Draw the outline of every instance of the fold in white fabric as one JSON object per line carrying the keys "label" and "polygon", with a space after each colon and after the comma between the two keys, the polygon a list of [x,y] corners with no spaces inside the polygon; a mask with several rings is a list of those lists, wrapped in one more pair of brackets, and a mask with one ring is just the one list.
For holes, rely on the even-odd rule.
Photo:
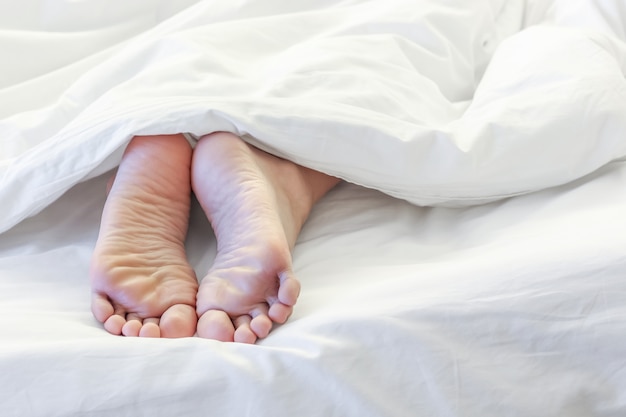
{"label": "fold in white fabric", "polygon": [[277,0],[144,2],[92,1],[87,9],[82,2],[56,0],[39,3],[28,12],[28,4],[1,13],[0,47],[10,58],[0,71],[0,232],[49,205],[72,186],[115,167],[132,135],[188,132],[197,136],[220,130],[231,131],[263,149],[296,162],[420,205],[463,205],[484,202],[556,186],[581,177],[626,154],[626,59],[624,7],[620,1],[457,0],[321,1],[282,2]]}

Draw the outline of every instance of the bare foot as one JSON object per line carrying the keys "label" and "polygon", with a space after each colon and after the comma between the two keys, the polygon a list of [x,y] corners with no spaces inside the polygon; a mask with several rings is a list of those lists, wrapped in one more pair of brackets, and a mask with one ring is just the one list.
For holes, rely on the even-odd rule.
{"label": "bare foot", "polygon": [[251,343],[268,335],[274,323],[284,323],[291,314],[300,291],[300,284],[292,270],[291,252],[300,231],[314,203],[340,180],[273,156],[250,146],[233,134],[220,132],[203,137],[194,151],[192,166],[192,186],[215,231],[218,245],[218,252],[213,266],[201,282],[197,297],[198,336],[219,340]]}
{"label": "bare foot", "polygon": [[191,148],[182,135],[170,136],[135,137],[128,146],[114,180],[108,184],[109,192],[102,216],[100,232],[91,264],[90,275],[92,286],[92,311],[97,320],[103,323],[106,330],[117,335],[155,337],[180,337],[191,336],[195,333],[197,321],[195,302],[198,284],[193,270],[187,262],[184,250],[184,241],[187,231],[191,191],[190,180]]}

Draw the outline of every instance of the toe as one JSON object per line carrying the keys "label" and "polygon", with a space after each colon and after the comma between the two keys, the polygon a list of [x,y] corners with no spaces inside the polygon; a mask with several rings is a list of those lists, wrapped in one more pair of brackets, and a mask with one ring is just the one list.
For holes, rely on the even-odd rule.
{"label": "toe", "polygon": [[196,331],[197,321],[197,315],[195,310],[192,306],[180,304],[176,304],[165,311],[161,318],[160,323],[161,337],[172,338],[189,337],[193,336]]}
{"label": "toe", "polygon": [[139,333],[142,327],[142,320],[137,316],[133,314],[128,314],[126,317],[126,322],[122,328],[122,335],[129,337],[135,337],[139,336]]}
{"label": "toe", "polygon": [[234,341],[234,334],[235,330],[232,322],[229,316],[224,311],[216,310],[208,310],[201,315],[198,321],[197,330],[199,337],[227,342],[231,342]]}
{"label": "toe", "polygon": [[267,337],[270,332],[272,328],[272,322],[270,318],[265,314],[261,314],[253,318],[250,323],[250,327],[255,334],[259,338],[263,338]]}
{"label": "toe", "polygon": [[104,325],[105,330],[110,333],[114,335],[122,335],[122,330],[126,322],[124,318],[120,315],[114,314],[109,317],[109,318],[105,320]]}
{"label": "toe", "polygon": [[121,306],[112,306],[113,312],[103,323],[105,330],[114,335],[121,335],[123,327],[126,323],[126,313]]}
{"label": "toe", "polygon": [[114,308],[107,296],[99,293],[93,293],[92,298],[91,308],[94,316],[99,322],[103,323],[114,314]]}
{"label": "toe", "polygon": [[269,316],[269,306],[265,303],[261,303],[254,309],[250,313],[251,319],[250,323],[250,327],[255,334],[259,338],[264,338],[268,335],[271,330],[273,325],[272,321]]}
{"label": "toe", "polygon": [[278,298],[280,302],[286,305],[291,306],[295,305],[299,296],[301,288],[299,281],[295,277],[292,271],[285,271],[279,275],[280,285],[278,293]]}
{"label": "toe", "polygon": [[148,318],[143,320],[143,324],[139,332],[139,337],[156,338],[162,337],[159,326],[159,319],[155,318]]}
{"label": "toe", "polygon": [[269,309],[268,315],[270,319],[277,323],[285,323],[293,311],[293,307],[283,304],[279,302],[275,302]]}
{"label": "toe", "polygon": [[234,341],[240,343],[253,344],[256,342],[257,338],[256,334],[253,331],[250,326],[251,322],[251,317],[248,315],[242,315],[234,320],[234,324],[236,329],[234,335]]}

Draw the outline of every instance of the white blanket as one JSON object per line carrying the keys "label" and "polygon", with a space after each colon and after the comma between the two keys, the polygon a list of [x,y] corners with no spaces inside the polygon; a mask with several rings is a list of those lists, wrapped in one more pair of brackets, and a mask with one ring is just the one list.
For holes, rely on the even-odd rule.
{"label": "white blanket", "polygon": [[[623,0],[407,0],[269,0],[25,0],[0,2],[0,298],[0,416],[5,417],[93,416],[356,417],[618,417],[626,411],[626,161],[608,162],[624,156],[626,6]],[[177,340],[113,337],[90,314],[89,262],[98,232],[106,181],[132,134],[186,132],[199,134],[228,129],[277,154],[419,204],[468,204],[553,186],[510,199],[464,208],[419,207],[359,186],[342,183],[315,207],[294,250],[294,268],[304,288],[292,318],[254,346],[194,338]],[[215,255],[216,243],[202,210],[194,203],[186,246],[190,263],[202,277]]]}
{"label": "white blanket", "polygon": [[5,230],[45,207],[75,184],[113,168],[132,135],[189,132],[200,135],[221,129],[234,132],[264,149],[296,162],[421,205],[475,203],[506,197],[566,183],[626,154],[626,55],[623,4],[620,0],[532,1],[515,0],[439,1],[391,0],[387,1],[339,0],[285,2],[281,0],[136,2],[94,0],[87,2],[56,0],[17,7],[5,1],[1,11],[0,49],[5,56],[0,74],[0,230]]}

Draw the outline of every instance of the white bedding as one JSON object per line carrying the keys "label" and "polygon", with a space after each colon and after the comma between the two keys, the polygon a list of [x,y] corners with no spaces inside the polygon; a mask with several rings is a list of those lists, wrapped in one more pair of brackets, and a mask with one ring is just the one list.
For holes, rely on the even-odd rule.
{"label": "white bedding", "polygon": [[[625,411],[626,219],[626,78],[626,5],[622,0],[342,1],[214,1],[30,0],[16,4],[0,3],[0,226],[0,414],[4,416],[205,415],[236,416],[622,416]],[[97,232],[106,179],[133,134],[188,132],[199,135],[226,129],[269,151],[348,180],[317,205],[298,242],[293,263],[304,288],[293,317],[256,346],[226,344],[202,339],[152,340],[109,336],[90,315],[87,270]],[[194,206],[187,245],[192,265],[202,277],[214,256],[215,240],[199,208]]]}

